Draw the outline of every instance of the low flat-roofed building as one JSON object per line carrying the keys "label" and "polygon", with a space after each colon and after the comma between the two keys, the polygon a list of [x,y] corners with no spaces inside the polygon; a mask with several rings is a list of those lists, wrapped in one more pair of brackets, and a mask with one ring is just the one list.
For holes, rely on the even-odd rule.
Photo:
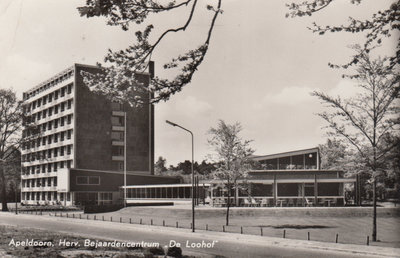
{"label": "low flat-roofed building", "polygon": [[[354,184],[357,179],[344,177],[344,172],[339,170],[327,170],[321,169],[319,148],[306,149],[268,155],[258,156],[253,156],[252,159],[259,162],[261,168],[258,170],[250,170],[246,178],[239,179],[237,183],[242,186],[232,190],[230,195],[232,204],[240,206],[318,206],[345,205],[345,193],[344,184],[349,183]],[[209,194],[213,204],[218,205],[226,203],[228,194],[223,185],[223,181],[219,180],[206,180],[205,182],[210,184]]]}

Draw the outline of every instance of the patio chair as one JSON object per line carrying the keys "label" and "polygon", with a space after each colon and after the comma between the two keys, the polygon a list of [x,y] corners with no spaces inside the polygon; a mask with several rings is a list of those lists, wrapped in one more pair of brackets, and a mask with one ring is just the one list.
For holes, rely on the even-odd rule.
{"label": "patio chair", "polygon": [[309,198],[305,198],[307,208],[308,207],[314,206],[313,205],[313,201],[308,199]]}
{"label": "patio chair", "polygon": [[260,204],[256,199],[252,198],[251,199],[251,205],[254,207],[260,206]]}
{"label": "patio chair", "polygon": [[246,207],[250,207],[251,205],[250,201],[248,201],[250,200],[246,198],[245,200],[244,198],[244,206]]}
{"label": "patio chair", "polygon": [[265,207],[269,206],[268,205],[268,199],[264,198],[261,200],[260,206]]}
{"label": "patio chair", "polygon": [[288,202],[288,206],[291,207],[295,206],[295,205],[294,201],[291,197]]}

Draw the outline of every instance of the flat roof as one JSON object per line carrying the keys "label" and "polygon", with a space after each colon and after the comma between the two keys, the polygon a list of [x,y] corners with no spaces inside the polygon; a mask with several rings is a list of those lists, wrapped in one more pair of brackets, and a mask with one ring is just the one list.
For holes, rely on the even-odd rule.
{"label": "flat roof", "polygon": [[313,147],[315,148],[304,149],[286,152],[274,154],[264,155],[260,155],[262,156],[255,155],[252,157],[250,157],[254,160],[258,160],[271,159],[284,157],[298,155],[304,154],[308,154],[314,152],[320,153],[319,152],[319,148],[317,147]]}
{"label": "flat roof", "polygon": [[[192,184],[154,184],[152,185],[130,185],[126,186],[127,190],[129,188],[164,188],[181,187],[192,187]],[[210,186],[210,184],[206,183],[204,185],[206,186]],[[199,183],[199,186],[203,186],[203,184],[202,183]],[[125,186],[121,186],[121,188],[125,188]]]}

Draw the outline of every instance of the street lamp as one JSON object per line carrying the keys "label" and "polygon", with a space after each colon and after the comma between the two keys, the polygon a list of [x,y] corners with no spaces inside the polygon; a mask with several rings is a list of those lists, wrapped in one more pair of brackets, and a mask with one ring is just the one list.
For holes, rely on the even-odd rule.
{"label": "street lamp", "polygon": [[125,110],[124,115],[124,207],[127,207],[127,169],[127,113]]}
{"label": "street lamp", "polygon": [[175,127],[178,127],[190,133],[191,134],[192,142],[192,158],[191,167],[192,181],[191,179],[192,185],[191,189],[192,203],[192,232],[195,232],[195,217],[194,198],[194,171],[193,167],[194,161],[194,137],[193,133],[189,130],[177,124],[170,121],[166,120],[166,124],[167,123]]}

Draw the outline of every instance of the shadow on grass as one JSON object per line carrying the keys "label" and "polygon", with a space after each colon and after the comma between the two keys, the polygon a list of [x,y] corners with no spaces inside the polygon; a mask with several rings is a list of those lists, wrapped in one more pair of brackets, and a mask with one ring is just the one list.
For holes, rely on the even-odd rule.
{"label": "shadow on grass", "polygon": [[280,229],[316,229],[331,228],[335,228],[337,227],[322,225],[304,225],[288,224],[284,224],[282,225],[262,225],[252,226],[255,227],[269,228]]}
{"label": "shadow on grass", "polygon": [[294,229],[313,229],[330,228],[334,228],[334,227],[322,225],[299,225],[287,224],[283,224],[285,225],[269,226],[270,227],[277,229],[287,228]]}

